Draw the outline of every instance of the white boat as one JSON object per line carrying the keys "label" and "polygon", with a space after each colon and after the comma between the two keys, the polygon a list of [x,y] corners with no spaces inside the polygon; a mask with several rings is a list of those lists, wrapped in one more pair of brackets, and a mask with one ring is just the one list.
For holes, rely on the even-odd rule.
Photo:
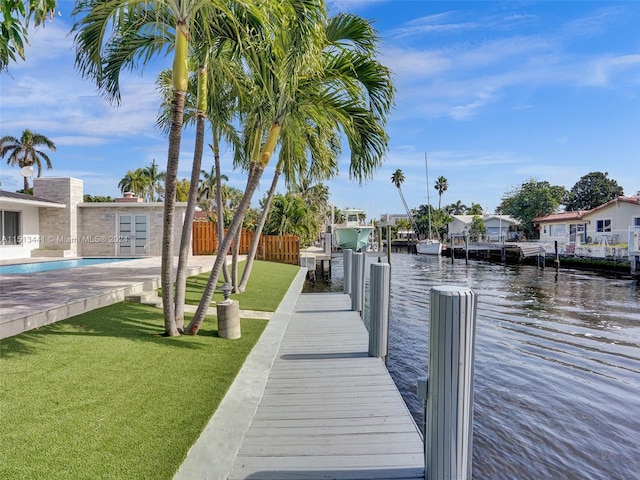
{"label": "white boat", "polygon": [[441,255],[443,246],[441,242],[436,239],[425,239],[417,242],[416,247],[416,251],[418,254],[431,255]]}
{"label": "white boat", "polygon": [[441,255],[443,246],[439,239],[433,237],[431,229],[431,211],[429,189],[429,182],[427,158],[427,154],[425,152],[425,164],[427,184],[427,206],[428,214],[429,234],[429,238],[418,241],[416,245],[416,250],[417,254],[432,255]]}
{"label": "white boat", "polygon": [[345,223],[334,225],[333,233],[335,244],[343,249],[351,249],[355,251],[360,251],[369,245],[369,237],[373,230],[374,226],[365,224],[360,221],[360,214],[365,213],[361,209],[344,209]]}

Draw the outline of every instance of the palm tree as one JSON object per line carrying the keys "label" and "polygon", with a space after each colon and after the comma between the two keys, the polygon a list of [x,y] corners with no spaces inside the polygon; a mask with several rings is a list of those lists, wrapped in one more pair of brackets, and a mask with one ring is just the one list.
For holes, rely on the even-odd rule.
{"label": "palm tree", "polygon": [[25,61],[24,44],[29,45],[28,39],[29,25],[33,17],[35,28],[45,23],[47,19],[53,20],[57,3],[56,0],[44,0],[34,1],[12,0],[14,1],[3,1],[3,14],[0,20],[0,30],[3,32],[0,36],[0,70],[8,69],[8,63],[17,61],[16,54]]}
{"label": "palm tree", "polygon": [[[202,169],[198,192],[199,206],[206,212],[211,213],[213,209],[217,206],[217,178],[215,165],[214,164],[209,172]],[[221,175],[221,180],[229,181],[229,178],[225,175]]]}
{"label": "palm tree", "polygon": [[[284,118],[279,140],[280,154],[274,177],[254,236],[238,291],[242,292],[246,287],[258,247],[261,232],[267,218],[279,176],[284,172],[286,182],[290,186],[299,178],[328,179],[337,174],[337,159],[340,152],[339,137],[340,131],[344,131],[351,147],[351,157],[350,174],[358,179],[367,178],[379,163],[386,139],[386,135],[382,126],[392,102],[393,94],[389,71],[375,60],[375,32],[368,21],[354,15],[338,15],[327,20],[324,25],[326,36],[321,59],[319,81],[306,81],[298,91],[299,108],[293,110]],[[351,101],[344,105],[339,104],[335,95],[336,85],[329,85],[335,79],[342,82]],[[376,113],[376,120],[370,123],[368,119],[366,125],[350,122],[355,118],[366,116],[372,112]],[[356,99],[360,95],[370,101],[368,113]],[[319,95],[319,88],[332,86],[330,95]],[[318,111],[317,105],[324,105],[324,111]]]}
{"label": "palm tree", "polygon": [[[325,11],[323,2],[310,0],[305,2],[291,0],[286,2],[278,2],[281,8],[280,14],[271,17],[264,31],[254,31],[251,44],[244,51],[244,62],[249,73],[255,102],[252,110],[246,109],[245,128],[250,128],[253,133],[247,135],[247,157],[250,161],[247,183],[243,197],[235,213],[220,247],[220,252],[227,252],[239,228],[263,173],[273,155],[284,120],[297,106],[298,94],[301,81],[315,76],[321,51],[322,31],[319,27],[323,24]],[[187,329],[188,333],[197,334],[212,298],[224,260],[223,255],[218,255],[212,269],[197,310]],[[271,127],[262,146],[263,126],[270,122]]]}
{"label": "palm tree", "polygon": [[477,203],[472,203],[471,207],[468,208],[466,212],[467,215],[482,215],[483,213],[483,209],[481,205]]}
{"label": "palm tree", "polygon": [[441,205],[441,201],[442,195],[448,188],[448,181],[444,176],[440,176],[436,181],[434,187],[438,192],[439,198],[438,208],[440,211]]}
{"label": "palm tree", "polygon": [[[41,176],[42,167],[43,161],[48,169],[52,168],[51,161],[46,153],[38,149],[39,146],[45,146],[54,152],[56,149],[55,145],[50,139],[43,135],[25,129],[22,133],[20,139],[12,136],[5,136],[0,139],[0,159],[8,155],[7,163],[12,166],[17,166],[20,168],[31,166],[37,167],[37,177]],[[29,183],[28,176],[24,175],[24,192],[26,193],[29,188]]]}
{"label": "palm tree", "polygon": [[151,181],[145,170],[141,168],[134,170],[129,170],[118,184],[118,187],[121,191],[123,195],[128,192],[132,192],[136,197],[144,198],[151,187]]}
{"label": "palm tree", "polygon": [[405,200],[401,187],[402,183],[405,181],[405,177],[401,169],[397,169],[391,176],[391,180],[398,190],[401,200],[407,214],[409,223],[410,223],[413,230],[417,232],[417,228],[411,212]]}
{"label": "palm tree", "polygon": [[173,98],[166,171],[163,225],[161,279],[165,335],[172,336],[179,334],[175,323],[172,281],[173,267],[173,234],[176,187],[186,90],[188,86],[188,69],[187,62],[190,36],[208,40],[203,47],[214,45],[214,40],[227,39],[234,41],[245,38],[240,30],[238,20],[244,12],[239,10],[250,10],[252,15],[244,15],[255,22],[261,18],[258,8],[250,0],[239,0],[231,4],[223,0],[157,0],[153,2],[146,0],[115,0],[107,2],[100,0],[86,0],[76,4],[73,14],[78,20],[71,29],[75,33],[76,53],[76,64],[83,76],[94,79],[99,89],[111,102],[120,103],[119,73],[125,69],[143,68],[158,54],[173,50]]}
{"label": "palm tree", "polygon": [[164,180],[166,176],[165,172],[160,172],[154,158],[150,165],[143,169],[144,173],[149,179],[148,200],[151,202],[160,201],[160,193],[161,191],[160,182]]}
{"label": "palm tree", "polygon": [[464,215],[468,207],[461,202],[461,200],[459,200],[455,203],[447,206],[445,208],[446,213],[453,215]]}

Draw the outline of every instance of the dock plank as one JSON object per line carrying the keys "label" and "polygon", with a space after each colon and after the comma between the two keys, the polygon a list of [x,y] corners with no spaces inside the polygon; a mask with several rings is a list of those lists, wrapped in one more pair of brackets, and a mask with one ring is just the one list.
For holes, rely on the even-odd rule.
{"label": "dock plank", "polygon": [[244,438],[229,476],[231,480],[249,478],[271,479],[304,478],[369,479],[407,479],[424,478],[423,443],[415,423],[381,359],[368,357],[368,333],[358,313],[350,311],[350,299],[347,295],[337,294],[303,294],[299,296],[268,378],[262,398]]}

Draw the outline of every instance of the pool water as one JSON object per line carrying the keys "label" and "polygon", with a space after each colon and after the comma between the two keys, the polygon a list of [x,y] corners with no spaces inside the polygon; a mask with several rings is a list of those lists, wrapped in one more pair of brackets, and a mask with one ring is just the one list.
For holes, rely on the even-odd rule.
{"label": "pool water", "polygon": [[25,274],[79,267],[96,265],[124,261],[134,259],[132,258],[81,258],[79,259],[73,259],[54,261],[28,263],[0,266],[0,275],[9,274]]}

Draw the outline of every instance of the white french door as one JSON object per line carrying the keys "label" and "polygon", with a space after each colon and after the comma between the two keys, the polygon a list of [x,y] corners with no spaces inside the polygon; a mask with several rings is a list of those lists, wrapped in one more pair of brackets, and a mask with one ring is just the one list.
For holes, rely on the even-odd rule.
{"label": "white french door", "polygon": [[133,255],[141,255],[145,254],[145,247],[149,242],[149,234],[148,232],[149,218],[147,214],[118,214],[118,256]]}

